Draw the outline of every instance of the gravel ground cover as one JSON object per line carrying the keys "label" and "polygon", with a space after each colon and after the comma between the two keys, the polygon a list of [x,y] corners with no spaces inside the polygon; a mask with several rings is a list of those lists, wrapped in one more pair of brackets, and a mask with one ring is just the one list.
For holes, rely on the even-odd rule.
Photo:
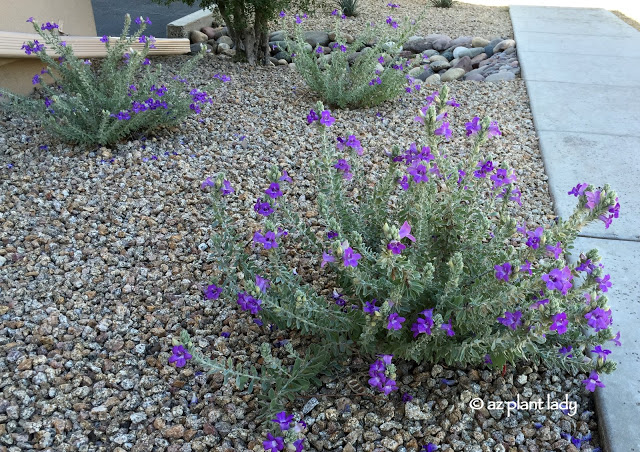
{"label": "gravel ground cover", "polygon": [[[210,56],[193,75],[194,86],[205,85],[214,73],[225,73],[233,79],[215,94],[216,102],[178,128],[166,129],[110,148],[88,149],[57,144],[27,118],[0,117],[0,276],[0,451],[44,450],[55,451],[226,451],[261,450],[267,429],[256,422],[256,399],[189,364],[180,370],[168,365],[172,338],[187,327],[201,349],[213,357],[231,357],[240,362],[259,361],[259,344],[266,341],[277,347],[287,340],[300,349],[311,339],[257,325],[232,304],[205,300],[201,291],[212,275],[209,253],[208,193],[199,186],[205,178],[223,170],[236,189],[231,214],[249,238],[260,222],[251,206],[265,187],[265,170],[274,163],[294,177],[288,199],[312,224],[316,224],[312,175],[305,163],[318,152],[316,131],[305,122],[306,115],[316,101],[296,73],[288,68],[255,68]],[[403,363],[398,366],[399,392],[389,398],[354,392],[350,379],[366,385],[367,358],[355,356],[345,362],[340,377],[323,377],[323,387],[296,400],[287,411],[302,415],[307,425],[308,450],[416,451],[431,441],[443,451],[591,451],[599,445],[592,398],[579,381],[587,377],[525,364],[508,368],[505,374],[481,368],[461,368]],[[503,83],[452,82],[449,87],[461,106],[453,117],[454,138],[446,149],[453,156],[468,148],[463,125],[475,115],[489,115],[499,122],[504,136],[490,144],[494,160],[514,166],[520,179],[523,207],[515,217],[533,224],[552,222],[554,215],[523,81]],[[419,129],[412,119],[430,90],[426,88],[374,109],[334,111],[333,134],[355,133],[365,149],[364,164],[373,179],[384,167],[384,151],[396,143],[407,147]],[[575,416],[558,409],[525,410],[471,410],[469,401],[564,400],[566,396],[577,405]],[[319,260],[289,241],[292,268],[328,292],[331,288],[319,267]],[[448,28],[428,30],[462,35],[465,13],[490,9],[456,4]],[[166,68],[178,67],[187,57],[161,58]],[[502,21],[487,25],[500,33],[511,28],[505,15]],[[468,34],[492,36],[480,23]],[[414,397],[411,401],[400,400],[404,392]]]}

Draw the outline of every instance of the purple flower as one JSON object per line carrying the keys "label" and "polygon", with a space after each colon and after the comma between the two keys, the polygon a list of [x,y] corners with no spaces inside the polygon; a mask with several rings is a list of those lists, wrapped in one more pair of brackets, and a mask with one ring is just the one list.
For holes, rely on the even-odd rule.
{"label": "purple flower", "polygon": [[257,299],[250,295],[245,292],[239,292],[237,302],[241,309],[248,311],[255,316],[261,309],[262,300]]}
{"label": "purple flower", "polygon": [[331,255],[331,250],[329,250],[327,254],[327,252],[323,252],[322,262],[321,264],[321,268],[323,268],[327,263],[336,261],[335,260],[335,257]]}
{"label": "purple flower", "polygon": [[613,218],[619,218],[619,215],[620,205],[618,201],[618,200],[617,196],[615,199],[616,203],[615,205],[609,207],[608,212],[610,212],[612,214]]}
{"label": "purple flower", "polygon": [[220,189],[223,197],[224,196],[228,195],[234,192],[234,190],[229,181],[227,180],[223,180],[223,184],[221,188]]}
{"label": "purple flower", "polygon": [[262,198],[258,198],[254,206],[254,211],[261,215],[266,216],[268,216],[274,212],[274,211],[271,206],[268,202],[262,202]]}
{"label": "purple flower", "polygon": [[481,162],[483,161],[478,162],[477,167],[481,169],[474,171],[474,176],[477,178],[485,178],[487,174],[492,172],[493,170],[493,163],[490,159],[485,162]]}
{"label": "purple flower", "polygon": [[422,445],[423,452],[436,452],[438,448],[439,447],[433,444],[434,443],[429,442],[427,445],[423,446]]}
{"label": "purple flower", "polygon": [[[432,335],[431,328],[435,325],[432,319],[431,314],[433,310],[432,309],[428,311],[430,311],[430,315],[425,315],[425,318],[417,318],[415,323],[411,326],[411,330],[415,339],[419,334],[423,333],[428,335]],[[428,312],[427,310],[422,312]]]}
{"label": "purple flower", "polygon": [[533,249],[538,249],[540,241],[542,237],[544,230],[542,227],[538,227],[535,231],[527,231],[528,241],[527,239],[526,245],[532,248]]}
{"label": "purple flower", "polygon": [[343,261],[344,259],[344,264],[345,268],[350,266],[355,268],[358,264],[358,260],[362,257],[361,254],[357,253],[354,252],[353,248],[349,247],[344,250]]}
{"label": "purple flower", "polygon": [[531,264],[528,260],[525,260],[525,264],[521,265],[520,268],[520,272],[526,272],[530,275],[532,275]]}
{"label": "purple flower", "polygon": [[571,354],[572,348],[572,347],[573,346],[569,345],[568,346],[560,348],[558,352],[559,354],[564,355],[565,355],[565,358],[572,358],[573,356],[573,354]]}
{"label": "purple flower", "polygon": [[520,311],[510,312],[506,311],[503,317],[496,318],[499,322],[515,331],[516,328],[522,324],[521,318],[523,313]]}
{"label": "purple flower", "polygon": [[145,58],[141,64],[144,65],[150,65],[151,63],[149,58]]}
{"label": "purple flower", "polygon": [[208,177],[202,182],[201,187],[201,189],[205,190],[204,189],[209,186],[213,187],[216,184],[210,179],[212,178]]}
{"label": "purple flower", "polygon": [[31,23],[33,23],[34,19],[34,17],[29,17],[26,21],[26,22]]}
{"label": "purple flower", "polygon": [[537,309],[549,303],[549,299],[539,299],[539,300],[534,298],[534,303],[528,308],[531,309]]}
{"label": "purple flower", "polygon": [[379,307],[375,306],[376,301],[378,300],[374,299],[373,300],[369,302],[365,302],[365,304],[363,307],[363,312],[367,313],[371,315],[375,315],[373,314],[380,309]]}
{"label": "purple flower", "polygon": [[401,398],[402,402],[406,403],[413,400],[413,396],[408,393],[404,393]]}
{"label": "purple flower", "polygon": [[278,183],[271,183],[268,189],[265,190],[265,194],[266,194],[273,199],[283,196],[283,194]]}
{"label": "purple flower", "polygon": [[560,291],[563,295],[567,295],[568,290],[573,286],[570,281],[571,281],[573,277],[570,270],[568,266],[566,266],[562,269],[553,269],[550,273],[542,275],[541,278],[546,284],[547,290],[556,290]]}
{"label": "purple flower", "polygon": [[307,116],[307,120],[308,124],[310,124],[317,120],[321,119],[320,118],[316,112],[315,112],[312,108]]}
{"label": "purple flower", "polygon": [[180,368],[185,366],[187,361],[191,359],[192,355],[187,351],[183,345],[177,345],[172,348],[172,354],[167,362],[171,363],[175,363],[176,367]]}
{"label": "purple flower", "polygon": [[406,320],[404,317],[400,317],[398,313],[393,313],[389,315],[388,319],[388,323],[386,327],[389,330],[398,330],[402,328],[402,323]]}
{"label": "purple flower", "polygon": [[484,363],[488,365],[493,364],[493,363],[489,354],[486,354],[484,358]]}
{"label": "purple flower", "polygon": [[406,237],[407,238],[413,242],[417,241],[416,240],[415,238],[411,233],[411,227],[407,221],[405,221],[399,230],[399,236],[401,239]]}
{"label": "purple flower", "polygon": [[501,135],[502,134],[500,130],[496,121],[492,121],[489,126],[487,130],[489,136],[492,137],[496,137]]}
{"label": "purple flower", "polygon": [[214,284],[208,286],[207,287],[204,292],[206,298],[209,299],[218,299],[220,296],[222,292],[222,287],[219,287]]}
{"label": "purple flower", "polygon": [[119,121],[126,120],[130,120],[131,118],[131,116],[129,112],[127,111],[122,111],[117,114],[118,115],[112,114],[109,116],[114,117]]}
{"label": "purple flower", "polygon": [[358,155],[362,155],[363,151],[363,149],[359,140],[353,135],[349,135],[346,141],[345,146],[350,147],[358,153]]}
{"label": "purple flower", "polygon": [[279,16],[279,17],[284,18],[286,15],[285,11],[284,10],[280,11]]}
{"label": "purple flower", "polygon": [[477,133],[481,131],[482,127],[480,123],[480,118],[476,116],[477,117],[474,117],[472,121],[465,124],[466,130],[466,135],[467,137]]}
{"label": "purple flower", "polygon": [[327,127],[329,127],[335,122],[335,118],[331,117],[331,113],[329,110],[325,110],[321,112],[321,116],[319,120],[320,123]]}
{"label": "purple flower", "polygon": [[278,248],[278,245],[275,239],[276,239],[276,234],[272,231],[266,232],[263,236],[259,231],[254,233],[253,240],[264,245],[264,249]]}
{"label": "purple flower", "polygon": [[230,337],[230,333],[228,332],[222,332],[220,335],[225,338],[229,338]]}
{"label": "purple flower", "polygon": [[546,249],[549,255],[553,255],[556,260],[559,259],[559,258],[563,251],[561,242],[557,242],[556,246],[548,245],[547,244]]}
{"label": "purple flower", "polygon": [[603,361],[606,361],[607,357],[611,352],[611,351],[606,349],[602,349],[601,345],[597,345],[591,352],[598,355],[598,357],[603,359]]}
{"label": "purple flower", "polygon": [[412,164],[408,169],[409,174],[413,176],[413,180],[415,183],[424,182],[428,182],[429,180],[427,173],[427,168],[422,164],[417,161]]}
{"label": "purple flower", "polygon": [[608,290],[612,285],[610,281],[610,275],[608,274],[602,278],[596,277],[595,280],[599,285],[600,290],[602,290],[602,292],[607,292]]}
{"label": "purple flower", "polygon": [[281,451],[285,448],[284,442],[282,437],[274,437],[269,431],[267,434],[267,440],[263,441],[263,446],[266,451],[273,452],[277,452]]}
{"label": "purple flower", "polygon": [[327,239],[332,240],[330,239],[336,238],[338,237],[338,233],[334,231],[328,231],[327,234]]}
{"label": "purple flower", "polygon": [[609,327],[612,322],[611,313],[611,309],[605,311],[599,307],[596,307],[594,310],[584,315],[587,320],[588,325],[594,328],[595,332],[598,332]]}
{"label": "purple flower", "polygon": [[577,197],[583,195],[588,185],[587,183],[579,183],[568,192],[568,195],[573,195]]}
{"label": "purple flower", "polygon": [[387,379],[382,386],[381,390],[386,394],[384,395],[388,395],[393,391],[398,390],[395,380],[391,379]]}
{"label": "purple flower", "polygon": [[613,341],[616,346],[621,346],[620,337],[620,331],[618,331],[615,337],[608,340]]}
{"label": "purple flower", "polygon": [[409,176],[405,175],[403,177],[398,179],[398,183],[402,189],[406,191],[409,187],[408,177]]}
{"label": "purple flower", "polygon": [[567,330],[568,322],[567,318],[566,313],[563,312],[553,315],[551,319],[553,323],[550,327],[551,331],[555,330],[560,335],[564,334]]}
{"label": "purple flower", "polygon": [[334,9],[331,13],[332,16],[337,16],[338,14],[338,10],[336,9]]}
{"label": "purple flower", "polygon": [[503,185],[507,185],[516,181],[516,176],[512,173],[509,177],[507,174],[507,170],[502,168],[498,168],[495,174],[489,178],[494,182],[493,189],[494,190],[498,188]]}
{"label": "purple flower", "polygon": [[450,336],[454,336],[455,334],[452,327],[452,319],[449,319],[449,322],[440,326],[440,329],[446,331],[447,335]]}
{"label": "purple flower", "polygon": [[435,128],[434,134],[437,135],[443,135],[447,140],[451,138],[452,134],[452,132],[450,128],[449,127],[450,123],[445,121],[441,125],[441,126],[436,129]]}
{"label": "purple flower", "polygon": [[591,274],[595,267],[589,258],[587,260],[583,262],[578,266],[576,268],[577,271],[583,271],[587,273],[587,274]]}
{"label": "purple flower", "polygon": [[501,265],[495,265],[494,268],[496,273],[495,274],[496,279],[501,280],[507,282],[509,281],[509,277],[512,268],[510,262],[506,262]]}
{"label": "purple flower", "polygon": [[397,8],[401,5],[390,3],[388,3],[387,6],[391,8]]}
{"label": "purple flower", "polygon": [[40,83],[41,79],[39,75],[40,74],[35,74],[32,79],[32,84],[35,85],[39,83]]}
{"label": "purple flower", "polygon": [[267,278],[263,278],[259,275],[255,275],[256,286],[261,292],[266,293],[266,292],[270,287],[270,282]]}
{"label": "purple flower", "polygon": [[281,431],[285,431],[289,429],[290,425],[290,424],[293,420],[293,415],[286,416],[288,415],[285,413],[287,412],[283,411],[276,414],[276,418],[271,420],[273,422],[277,423],[281,430]]}
{"label": "purple flower", "polygon": [[26,55],[30,55],[33,53],[37,53],[43,50],[44,50],[44,45],[40,44],[38,40],[34,40],[32,45],[30,44],[24,43],[21,48],[22,49],[24,50]]}
{"label": "purple flower", "polygon": [[386,18],[386,23],[392,27],[392,28],[397,29],[398,27],[398,26],[397,22],[393,20],[391,16],[388,16],[387,20]]}
{"label": "purple flower", "polygon": [[407,247],[400,242],[395,240],[388,243],[387,248],[388,249],[392,251],[392,253],[397,255],[402,253],[401,252]]}
{"label": "purple flower", "polygon": [[601,191],[598,191],[592,192],[589,191],[585,193],[587,200],[587,201],[585,205],[589,210],[593,210],[600,202],[601,196]]}
{"label": "purple flower", "polygon": [[447,105],[451,106],[455,108],[460,107],[460,104],[456,102],[455,97],[452,97],[451,99],[446,102],[446,106]]}
{"label": "purple flower", "polygon": [[586,389],[590,391],[590,392],[594,392],[596,387],[605,387],[605,385],[600,381],[598,373],[596,371],[592,371],[587,379],[581,381],[585,384]]}
{"label": "purple flower", "polygon": [[293,446],[295,447],[295,451],[293,452],[302,452],[304,449],[304,441],[305,441],[304,437],[293,442]]}
{"label": "purple flower", "polygon": [[41,30],[50,30],[57,29],[59,28],[58,24],[49,22],[45,22],[47,23],[41,25]]}

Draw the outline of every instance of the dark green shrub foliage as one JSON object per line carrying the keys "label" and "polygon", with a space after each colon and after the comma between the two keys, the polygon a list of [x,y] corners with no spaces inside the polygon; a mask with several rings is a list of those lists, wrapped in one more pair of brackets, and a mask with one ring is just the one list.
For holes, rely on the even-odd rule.
{"label": "dark green shrub foliage", "polygon": [[453,3],[453,0],[431,0],[431,4],[435,7],[448,8],[452,7]]}
{"label": "dark green shrub foliage", "polygon": [[[40,120],[46,130],[64,142],[92,145],[106,145],[114,143],[136,132],[144,132],[160,126],[179,123],[188,115],[199,111],[201,104],[212,101],[206,92],[194,90],[189,93],[184,75],[189,73],[200,58],[204,55],[205,49],[183,66],[176,76],[170,77],[163,73],[161,65],[152,65],[147,55],[155,39],[143,35],[146,25],[142,18],[135,19],[140,26],[132,36],[127,37],[131,20],[127,14],[123,31],[119,39],[112,42],[105,35],[101,40],[107,48],[107,56],[98,62],[76,58],[71,44],[67,45],[63,37],[57,33],[56,24],[39,25],[35,20],[32,24],[48,48],[58,54],[57,58],[47,53],[45,46],[37,40],[24,45],[25,52],[36,53],[48,68],[33,77],[33,84],[38,85],[42,98],[16,96],[8,92],[2,92],[11,101],[2,107],[27,114]],[[145,42],[144,47],[138,51],[132,49],[131,44]],[[45,84],[45,78],[53,78],[53,84]]]}
{"label": "dark green shrub foliage", "polygon": [[337,5],[344,15],[349,17],[353,17],[358,15],[358,0],[338,0]]}

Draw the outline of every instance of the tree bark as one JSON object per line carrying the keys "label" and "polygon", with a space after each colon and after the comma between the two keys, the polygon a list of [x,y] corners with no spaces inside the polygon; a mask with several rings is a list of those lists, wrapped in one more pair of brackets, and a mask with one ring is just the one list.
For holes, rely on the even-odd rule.
{"label": "tree bark", "polygon": [[[268,44],[268,22],[256,11],[253,18],[242,17],[248,12],[238,2],[234,5],[233,18],[224,4],[219,2],[219,8],[236,49],[236,59],[247,61],[250,65],[265,64],[268,62],[269,51]],[[253,25],[245,24],[243,19],[247,20],[253,19]],[[243,27],[238,27],[239,24],[243,24]]]}

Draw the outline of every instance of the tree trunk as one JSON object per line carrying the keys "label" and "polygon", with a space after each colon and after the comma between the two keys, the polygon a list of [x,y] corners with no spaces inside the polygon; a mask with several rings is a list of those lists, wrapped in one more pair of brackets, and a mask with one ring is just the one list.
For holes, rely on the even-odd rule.
{"label": "tree trunk", "polygon": [[[253,26],[247,25],[238,30],[238,25],[244,21],[238,18],[247,13],[237,2],[235,6],[232,17],[223,3],[218,3],[221,14],[224,19],[230,36],[234,43],[236,51],[236,60],[245,61],[252,65],[261,64],[267,64],[269,55],[267,22],[257,11],[253,19]],[[252,18],[245,17],[247,20]]]}

